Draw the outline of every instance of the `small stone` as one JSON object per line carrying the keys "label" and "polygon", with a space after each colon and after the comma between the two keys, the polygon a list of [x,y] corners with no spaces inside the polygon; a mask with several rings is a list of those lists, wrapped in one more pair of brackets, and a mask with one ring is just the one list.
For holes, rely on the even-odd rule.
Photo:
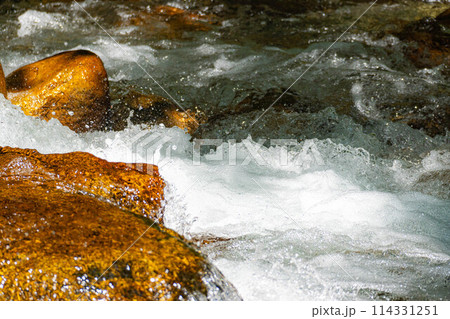
{"label": "small stone", "polygon": [[131,91],[123,97],[121,102],[112,108],[112,125],[114,130],[121,130],[126,128],[128,117],[132,124],[158,124],[167,127],[172,127],[177,126],[191,134],[197,129],[200,123],[204,121],[203,116],[200,111],[194,112],[188,109],[185,111],[167,99],[153,94],[143,94],[135,91]]}

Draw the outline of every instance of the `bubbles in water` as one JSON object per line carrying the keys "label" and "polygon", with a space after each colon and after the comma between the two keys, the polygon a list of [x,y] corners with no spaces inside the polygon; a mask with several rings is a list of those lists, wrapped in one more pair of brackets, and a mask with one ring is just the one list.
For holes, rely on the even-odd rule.
{"label": "bubbles in water", "polygon": [[43,29],[48,29],[59,30],[61,31],[68,26],[68,21],[67,17],[61,14],[57,13],[49,13],[33,10],[28,10],[18,17],[19,21],[20,27],[18,31],[18,36],[22,37],[30,35]]}
{"label": "bubbles in water", "polygon": [[[433,299],[448,295],[445,284],[449,270],[448,171],[450,167],[450,152],[445,147],[447,137],[432,138],[401,123],[391,122],[379,107],[401,104],[400,110],[408,110],[403,102],[420,94],[430,109],[445,105],[445,100],[437,94],[443,90],[441,68],[417,70],[410,68],[399,53],[387,51],[398,48],[400,40],[390,34],[374,40],[369,33],[360,31],[348,34],[331,50],[292,88],[301,104],[298,109],[268,112],[254,131],[247,130],[247,124],[261,114],[260,110],[231,116],[214,125],[208,138],[222,138],[214,152],[200,156],[199,165],[194,164],[195,149],[190,136],[177,128],[138,126],[130,125],[122,132],[99,132],[76,134],[53,119],[48,122],[24,115],[20,109],[0,96],[0,145],[36,149],[42,153],[86,151],[110,161],[156,163],[167,184],[166,190],[165,225],[195,241],[202,242],[202,249],[238,289],[244,299],[310,300],[388,298]],[[15,51],[9,48],[2,61],[7,73],[22,65],[68,49],[88,49],[98,54],[105,63],[110,79],[125,87],[132,86],[151,91],[155,85],[136,62],[186,105],[200,105],[212,113],[237,104],[251,92],[263,93],[272,88],[286,88],[329,46],[329,30],[313,24],[306,29],[310,34],[297,47],[278,45],[274,38],[253,39],[236,44],[235,36],[247,35],[238,18],[225,20],[210,33],[187,40],[165,39],[138,41],[139,27],[106,26],[121,46],[95,28],[66,14],[27,10],[19,16],[18,47],[25,46],[27,37],[46,38],[45,31],[69,33],[50,47],[42,47],[35,40],[36,49]],[[165,140],[154,154],[145,149],[133,149],[133,141],[138,134],[151,132]],[[258,144],[259,137],[293,139],[293,145]],[[94,1],[85,1],[80,4],[87,9],[102,5]],[[75,16],[86,16],[77,5],[71,4]],[[307,16],[282,21],[295,25]],[[322,38],[310,40],[320,30],[325,32]],[[126,15],[125,8],[117,8],[118,15]],[[208,278],[213,278],[216,272],[208,269]],[[240,33],[227,35],[236,26]],[[352,109],[363,118],[355,120]]]}

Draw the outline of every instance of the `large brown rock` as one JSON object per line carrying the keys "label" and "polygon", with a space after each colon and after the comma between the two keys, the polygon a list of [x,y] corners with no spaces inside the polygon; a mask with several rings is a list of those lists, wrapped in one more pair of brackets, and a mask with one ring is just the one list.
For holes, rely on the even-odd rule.
{"label": "large brown rock", "polygon": [[46,120],[55,118],[76,132],[83,132],[101,129],[105,125],[107,114],[110,104],[108,78],[101,59],[93,53],[85,50],[63,52],[56,55],[22,67],[7,76],[6,81],[8,96],[12,103],[20,106],[26,115],[37,116]]}
{"label": "large brown rock", "polygon": [[0,94],[2,94],[6,97],[7,97],[6,82],[4,74],[1,63],[0,64]]}
{"label": "large brown rock", "polygon": [[123,163],[111,163],[96,157],[88,153],[77,152],[65,154],[41,154],[35,150],[19,149],[7,147],[0,147],[0,177],[12,181],[25,181],[31,186],[47,185],[69,193],[88,195],[109,203],[136,214],[150,218],[158,222],[162,221],[161,203],[164,198],[164,190],[165,184],[158,172],[158,167],[148,164],[144,172],[133,169],[132,165]]}
{"label": "large brown rock", "polygon": [[[91,180],[100,187],[99,179],[105,178],[103,187],[110,188],[115,179],[104,175],[114,174],[113,169],[122,174],[124,181],[129,175],[129,184],[132,188],[133,172],[84,154],[52,155],[40,155],[35,151],[5,148],[0,148],[0,300],[171,300],[204,299],[239,299],[237,292],[207,260],[178,234],[126,209],[121,209],[108,200],[89,191],[89,187],[82,191],[75,191],[80,185]],[[75,166],[79,166],[80,175],[76,176],[70,183],[64,180],[71,179]],[[87,172],[86,167],[99,168],[99,173]],[[64,169],[65,161],[72,167]],[[86,164],[75,159],[80,156]],[[75,161],[68,161],[74,155]]]}

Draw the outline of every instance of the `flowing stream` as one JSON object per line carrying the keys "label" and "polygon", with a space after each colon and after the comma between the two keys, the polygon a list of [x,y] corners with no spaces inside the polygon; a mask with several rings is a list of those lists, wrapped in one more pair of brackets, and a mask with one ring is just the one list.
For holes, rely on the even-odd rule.
{"label": "flowing stream", "polygon": [[[178,128],[129,124],[124,130],[76,134],[53,119],[48,122],[25,116],[20,109],[0,96],[0,145],[35,149],[44,153],[85,151],[110,161],[135,161],[156,163],[166,183],[165,224],[200,245],[201,249],[237,289],[244,300],[380,300],[450,299],[450,194],[449,189],[450,151],[447,131],[430,134],[399,121],[392,121],[390,112],[395,106],[400,114],[409,114],[419,107],[445,113],[450,104],[450,87],[444,65],[423,69],[416,68],[402,53],[402,44],[393,30],[410,21],[438,14],[448,7],[448,2],[394,1],[377,4],[329,50],[324,52],[371,4],[367,1],[328,1],[329,7],[314,7],[315,1],[286,1],[291,7],[234,5],[232,1],[88,1],[74,2],[3,1],[0,5],[0,59],[6,75],[21,66],[65,50],[88,49],[101,56],[109,76],[113,103],[130,88],[167,97],[155,80],[183,107],[200,109],[211,120],[191,136]],[[151,27],[122,23],[138,11],[151,11],[158,3],[213,16],[207,28]],[[263,111],[313,63],[312,67],[283,96],[291,105],[287,111],[274,106],[262,115]],[[151,152],[135,145],[136,138],[146,133],[159,143]],[[234,107],[249,96],[266,106],[233,113]],[[198,148],[200,139],[214,139],[214,145]]]}

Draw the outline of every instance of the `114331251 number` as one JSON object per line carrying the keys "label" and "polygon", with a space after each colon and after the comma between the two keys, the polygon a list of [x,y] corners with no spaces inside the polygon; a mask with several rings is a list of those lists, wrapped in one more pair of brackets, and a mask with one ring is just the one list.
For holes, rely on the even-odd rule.
{"label": "114331251 number", "polygon": [[431,306],[429,305],[425,306],[413,305],[397,305],[391,306],[377,305],[373,305],[372,308],[372,315],[377,316],[383,316],[387,315],[398,316],[407,316],[405,315],[412,316],[438,316],[437,309],[436,305]]}

